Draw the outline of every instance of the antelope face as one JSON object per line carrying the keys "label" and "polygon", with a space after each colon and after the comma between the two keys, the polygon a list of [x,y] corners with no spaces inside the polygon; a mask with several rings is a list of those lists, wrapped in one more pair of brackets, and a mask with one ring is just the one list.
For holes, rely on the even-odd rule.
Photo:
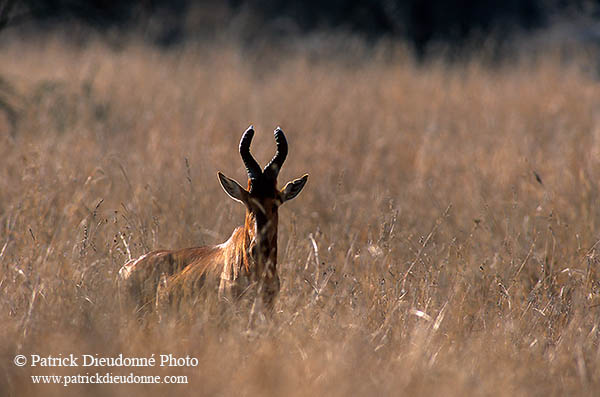
{"label": "antelope face", "polygon": [[249,147],[254,133],[252,125],[243,134],[240,144],[240,153],[248,174],[248,189],[244,189],[239,183],[219,172],[218,177],[222,187],[229,196],[246,207],[246,227],[251,238],[249,249],[249,255],[256,266],[256,276],[265,283],[265,294],[274,296],[279,291],[279,281],[276,268],[277,260],[277,239],[278,209],[281,204],[296,197],[307,182],[308,174],[287,183],[281,191],[277,187],[277,177],[288,151],[287,141],[282,130],[278,127],[274,132],[277,149],[276,154],[263,170],[250,153]]}

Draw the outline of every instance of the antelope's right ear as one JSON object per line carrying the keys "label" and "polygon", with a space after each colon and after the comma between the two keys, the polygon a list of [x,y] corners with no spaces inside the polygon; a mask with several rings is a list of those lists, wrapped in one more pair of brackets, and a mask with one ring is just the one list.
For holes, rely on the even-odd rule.
{"label": "antelope's right ear", "polygon": [[300,192],[302,190],[308,179],[308,174],[306,174],[300,178],[294,180],[287,183],[280,193],[282,203],[286,201],[290,200],[296,197]]}
{"label": "antelope's right ear", "polygon": [[227,177],[219,171],[218,173],[218,177],[221,185],[224,190],[231,198],[244,204],[248,203],[248,197],[249,193],[242,187],[241,187],[239,183],[232,179]]}

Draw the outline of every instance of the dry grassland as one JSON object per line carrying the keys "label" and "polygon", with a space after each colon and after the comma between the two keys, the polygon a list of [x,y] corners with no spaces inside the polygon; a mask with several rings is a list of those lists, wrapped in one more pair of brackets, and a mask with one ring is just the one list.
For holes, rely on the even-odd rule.
{"label": "dry grassland", "polygon": [[[491,67],[476,59],[455,64],[433,61],[419,66],[399,48],[393,52],[356,50],[358,55],[319,56],[301,49],[285,55],[228,45],[163,51],[133,43],[114,49],[97,42],[78,47],[56,38],[38,42],[4,41],[0,48],[1,101],[19,115],[13,129],[8,111],[0,112],[0,395],[24,396],[37,395],[213,395],[278,396],[465,395],[532,396],[595,395],[600,389],[600,201],[600,88],[591,63],[546,55]],[[243,219],[243,208],[226,196],[217,183],[217,170],[242,181],[245,175],[237,147],[242,132],[252,122],[258,130],[251,150],[263,165],[274,154],[273,128],[280,124],[288,136],[291,151],[280,175],[280,184],[309,172],[310,180],[298,198],[280,208],[279,270],[283,285],[271,318],[250,319],[247,309],[221,308],[210,295],[168,321],[141,323],[121,313],[115,282],[118,269],[128,259],[157,248],[175,248],[223,242]],[[18,368],[12,363],[15,354],[149,357],[153,353],[198,358],[198,367],[154,368]],[[188,385],[32,385],[31,375],[55,374],[70,375],[87,373],[188,375]]]}

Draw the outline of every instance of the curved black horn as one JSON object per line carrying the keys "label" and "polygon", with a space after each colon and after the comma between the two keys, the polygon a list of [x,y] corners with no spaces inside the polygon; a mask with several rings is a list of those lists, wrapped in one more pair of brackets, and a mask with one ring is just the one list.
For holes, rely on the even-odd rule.
{"label": "curved black horn", "polygon": [[252,125],[247,129],[242,136],[239,147],[239,151],[242,159],[246,168],[247,173],[249,178],[254,180],[260,178],[262,172],[259,165],[253,157],[250,152],[250,144],[252,140],[254,134],[254,130]]}
{"label": "curved black horn", "polygon": [[274,132],[274,135],[277,147],[275,156],[272,159],[266,166],[264,170],[265,174],[268,174],[272,178],[276,178],[285,160],[288,153],[288,146],[287,141],[283,132],[280,127],[277,127]]}

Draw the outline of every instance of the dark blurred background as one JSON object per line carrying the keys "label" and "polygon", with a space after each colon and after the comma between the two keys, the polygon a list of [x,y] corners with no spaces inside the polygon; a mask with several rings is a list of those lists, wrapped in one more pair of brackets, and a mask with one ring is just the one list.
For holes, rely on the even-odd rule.
{"label": "dark blurred background", "polygon": [[176,46],[190,40],[211,39],[220,34],[228,34],[244,41],[251,41],[257,38],[277,38],[327,32],[339,32],[361,36],[368,40],[384,38],[399,38],[408,43],[421,55],[434,43],[455,47],[475,44],[492,38],[499,43],[555,25],[560,25],[579,40],[596,41],[600,38],[597,22],[600,16],[600,0],[589,1],[577,0],[374,0],[367,1],[353,0],[229,0],[225,1],[157,0],[134,1],[100,0],[83,1],[73,0],[0,0],[0,28],[20,27],[21,31],[38,32],[75,23],[79,26],[90,27],[91,31],[138,32],[148,41],[161,46]]}

